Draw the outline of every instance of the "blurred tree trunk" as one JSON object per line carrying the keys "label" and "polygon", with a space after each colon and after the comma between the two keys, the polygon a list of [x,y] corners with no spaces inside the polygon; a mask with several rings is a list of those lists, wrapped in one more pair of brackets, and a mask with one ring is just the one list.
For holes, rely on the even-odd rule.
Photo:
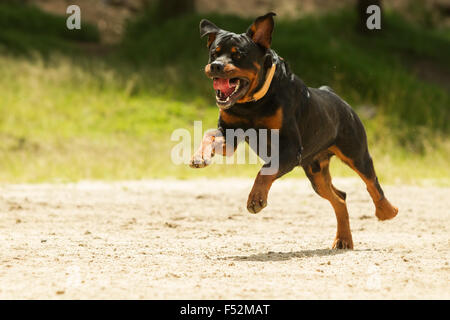
{"label": "blurred tree trunk", "polygon": [[165,20],[181,15],[194,12],[195,10],[195,0],[157,0],[156,7],[156,11],[160,19]]}
{"label": "blurred tree trunk", "polygon": [[369,6],[372,5],[376,5],[380,7],[382,14],[382,11],[381,0],[358,0],[357,2],[358,20],[358,29],[362,32],[366,32],[370,31],[367,27],[366,23],[367,21],[368,16],[369,16],[366,11]]}

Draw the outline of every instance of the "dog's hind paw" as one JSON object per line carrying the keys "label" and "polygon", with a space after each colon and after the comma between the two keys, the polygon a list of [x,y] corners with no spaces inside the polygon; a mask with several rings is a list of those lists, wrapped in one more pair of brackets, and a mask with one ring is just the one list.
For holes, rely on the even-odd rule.
{"label": "dog's hind paw", "polygon": [[353,249],[353,242],[351,238],[349,239],[344,238],[340,237],[336,237],[336,238],[333,243],[332,248],[333,249]]}
{"label": "dog's hind paw", "polygon": [[384,198],[377,203],[376,204],[376,211],[375,215],[376,215],[378,219],[382,221],[391,219],[395,217],[398,213],[398,208],[394,206],[385,198]]}

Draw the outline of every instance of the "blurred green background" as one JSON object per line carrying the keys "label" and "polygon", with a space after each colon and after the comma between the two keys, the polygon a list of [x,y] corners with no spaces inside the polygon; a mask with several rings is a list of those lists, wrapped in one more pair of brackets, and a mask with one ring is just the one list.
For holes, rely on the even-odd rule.
{"label": "blurred green background", "polygon": [[[179,127],[193,131],[193,120],[203,120],[203,130],[215,127],[218,115],[211,81],[204,76],[203,68],[208,58],[204,40],[199,38],[198,25],[201,18],[208,18],[224,29],[243,33],[255,17],[270,10],[278,13],[272,46],[310,87],[328,85],[353,106],[362,119],[368,132],[369,146],[381,181],[389,183],[430,183],[450,186],[450,40],[449,7],[442,1],[400,1],[394,6],[382,0],[383,13],[381,31],[363,32],[359,26],[358,1],[240,1],[219,1],[215,3],[201,0],[157,2],[140,0],[68,1],[58,0],[14,1],[0,2],[0,182],[59,182],[89,179],[114,180],[120,179],[228,177],[233,176],[255,176],[261,165],[216,165],[200,170],[174,165],[170,159],[171,148],[178,143],[170,140],[171,132]],[[67,30],[66,24],[68,4],[78,4],[81,9],[82,30]],[[353,172],[336,160],[332,164],[333,176],[354,176]],[[287,177],[304,177],[302,170],[296,170]]]}

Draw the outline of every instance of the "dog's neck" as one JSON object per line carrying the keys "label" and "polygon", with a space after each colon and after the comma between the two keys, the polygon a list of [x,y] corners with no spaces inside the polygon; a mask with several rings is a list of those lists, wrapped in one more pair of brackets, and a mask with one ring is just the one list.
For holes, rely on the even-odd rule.
{"label": "dog's neck", "polygon": [[245,101],[239,101],[232,107],[226,110],[226,112],[234,115],[250,117],[254,114],[258,113],[261,114],[271,114],[276,108],[278,104],[276,102],[277,91],[280,92],[280,86],[284,88],[287,84],[286,80],[289,80],[290,73],[288,72],[287,68],[284,64],[284,61],[276,55],[276,53],[272,51],[272,65],[265,70],[264,80],[257,91],[253,94]]}
{"label": "dog's neck", "polygon": [[266,74],[265,79],[265,80],[262,86],[258,91],[253,94],[251,100],[249,101],[257,101],[264,97],[269,89],[274,75],[276,70],[276,63],[273,63],[270,69],[269,68]]}

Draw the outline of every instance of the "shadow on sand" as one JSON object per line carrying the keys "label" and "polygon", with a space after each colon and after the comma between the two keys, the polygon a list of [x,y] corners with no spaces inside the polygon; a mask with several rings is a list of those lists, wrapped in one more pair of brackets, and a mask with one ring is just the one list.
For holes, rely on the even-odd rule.
{"label": "shadow on sand", "polygon": [[289,260],[293,258],[303,258],[319,256],[330,256],[340,254],[347,252],[347,250],[320,249],[319,249],[313,250],[306,250],[287,252],[274,252],[270,251],[266,253],[261,253],[244,256],[234,256],[219,258],[221,260],[248,261],[280,261]]}

